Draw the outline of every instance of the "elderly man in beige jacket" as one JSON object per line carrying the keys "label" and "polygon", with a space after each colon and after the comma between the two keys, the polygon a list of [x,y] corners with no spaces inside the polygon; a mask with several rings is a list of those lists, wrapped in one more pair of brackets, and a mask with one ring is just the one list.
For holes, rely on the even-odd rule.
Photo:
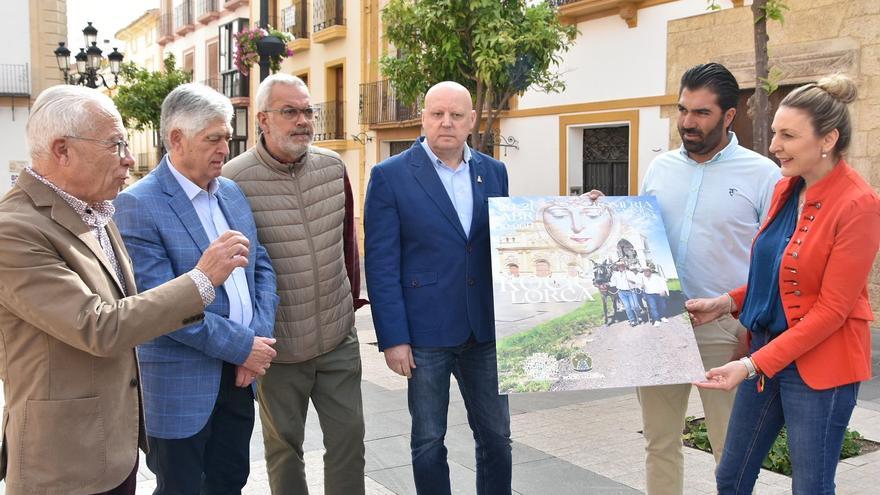
{"label": "elderly man in beige jacket", "polygon": [[59,85],[41,92],[33,105],[26,130],[32,165],[21,174],[15,186],[0,201],[0,358],[0,379],[4,381],[3,450],[0,459],[0,478],[6,478],[6,494],[135,494],[138,446],[146,448],[135,345],[204,318],[203,309],[214,299],[214,288],[222,284],[234,268],[247,264],[248,240],[237,232],[229,231],[208,247],[195,269],[142,294],[137,293],[130,260],[113,221],[112,200],[123,186],[133,162],[119,113],[108,97],[92,89]]}

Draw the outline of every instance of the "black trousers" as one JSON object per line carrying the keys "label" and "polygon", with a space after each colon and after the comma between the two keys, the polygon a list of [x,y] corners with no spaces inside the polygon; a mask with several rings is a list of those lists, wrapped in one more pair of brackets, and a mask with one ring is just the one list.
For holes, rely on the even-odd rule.
{"label": "black trousers", "polygon": [[249,473],[249,445],[254,423],[254,409],[253,394],[250,387],[242,388],[235,386],[235,366],[224,362],[216,404],[204,428],[193,436],[182,439],[164,439],[148,436],[150,450],[147,456],[147,465],[156,476],[157,485],[154,495],[223,495],[240,494],[247,481]]}
{"label": "black trousers", "polygon": [[94,495],[135,495],[136,491],[137,477],[139,461],[136,455],[135,462],[135,466],[130,474],[120,485],[113,489]]}

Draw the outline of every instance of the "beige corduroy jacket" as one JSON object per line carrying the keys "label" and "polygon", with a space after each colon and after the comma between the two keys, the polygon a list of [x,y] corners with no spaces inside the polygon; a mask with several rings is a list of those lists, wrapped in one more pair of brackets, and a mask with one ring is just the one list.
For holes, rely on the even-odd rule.
{"label": "beige corduroy jacket", "polygon": [[[6,478],[6,494],[90,494],[114,489],[132,472],[139,447],[146,448],[135,345],[203,318],[203,304],[195,284],[186,274],[154,290],[124,298],[119,282],[95,235],[76,213],[58,194],[26,173],[21,174],[16,185],[0,201],[0,376],[4,387],[3,450],[0,459],[0,478]],[[136,292],[131,263],[114,223],[106,227],[130,295]]]}

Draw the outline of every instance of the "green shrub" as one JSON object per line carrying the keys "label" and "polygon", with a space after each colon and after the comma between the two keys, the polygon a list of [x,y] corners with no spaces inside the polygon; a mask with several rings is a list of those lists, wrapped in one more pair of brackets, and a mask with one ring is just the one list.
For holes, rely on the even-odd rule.
{"label": "green shrub", "polygon": [[[787,430],[783,426],[761,466],[766,469],[789,476],[793,473],[787,443]],[[686,418],[686,426],[682,438],[686,445],[708,452],[712,451],[704,419],[690,416]],[[861,454],[862,446],[858,441],[863,439],[859,432],[846,428],[840,459],[846,459]]]}

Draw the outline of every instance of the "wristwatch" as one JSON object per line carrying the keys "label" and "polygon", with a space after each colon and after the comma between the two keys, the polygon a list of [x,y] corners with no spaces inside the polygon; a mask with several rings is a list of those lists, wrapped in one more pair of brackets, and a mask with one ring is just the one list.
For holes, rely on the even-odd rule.
{"label": "wristwatch", "polygon": [[746,356],[739,360],[746,368],[748,373],[747,378],[748,379],[754,378],[757,374],[757,370],[755,365],[750,357]]}

